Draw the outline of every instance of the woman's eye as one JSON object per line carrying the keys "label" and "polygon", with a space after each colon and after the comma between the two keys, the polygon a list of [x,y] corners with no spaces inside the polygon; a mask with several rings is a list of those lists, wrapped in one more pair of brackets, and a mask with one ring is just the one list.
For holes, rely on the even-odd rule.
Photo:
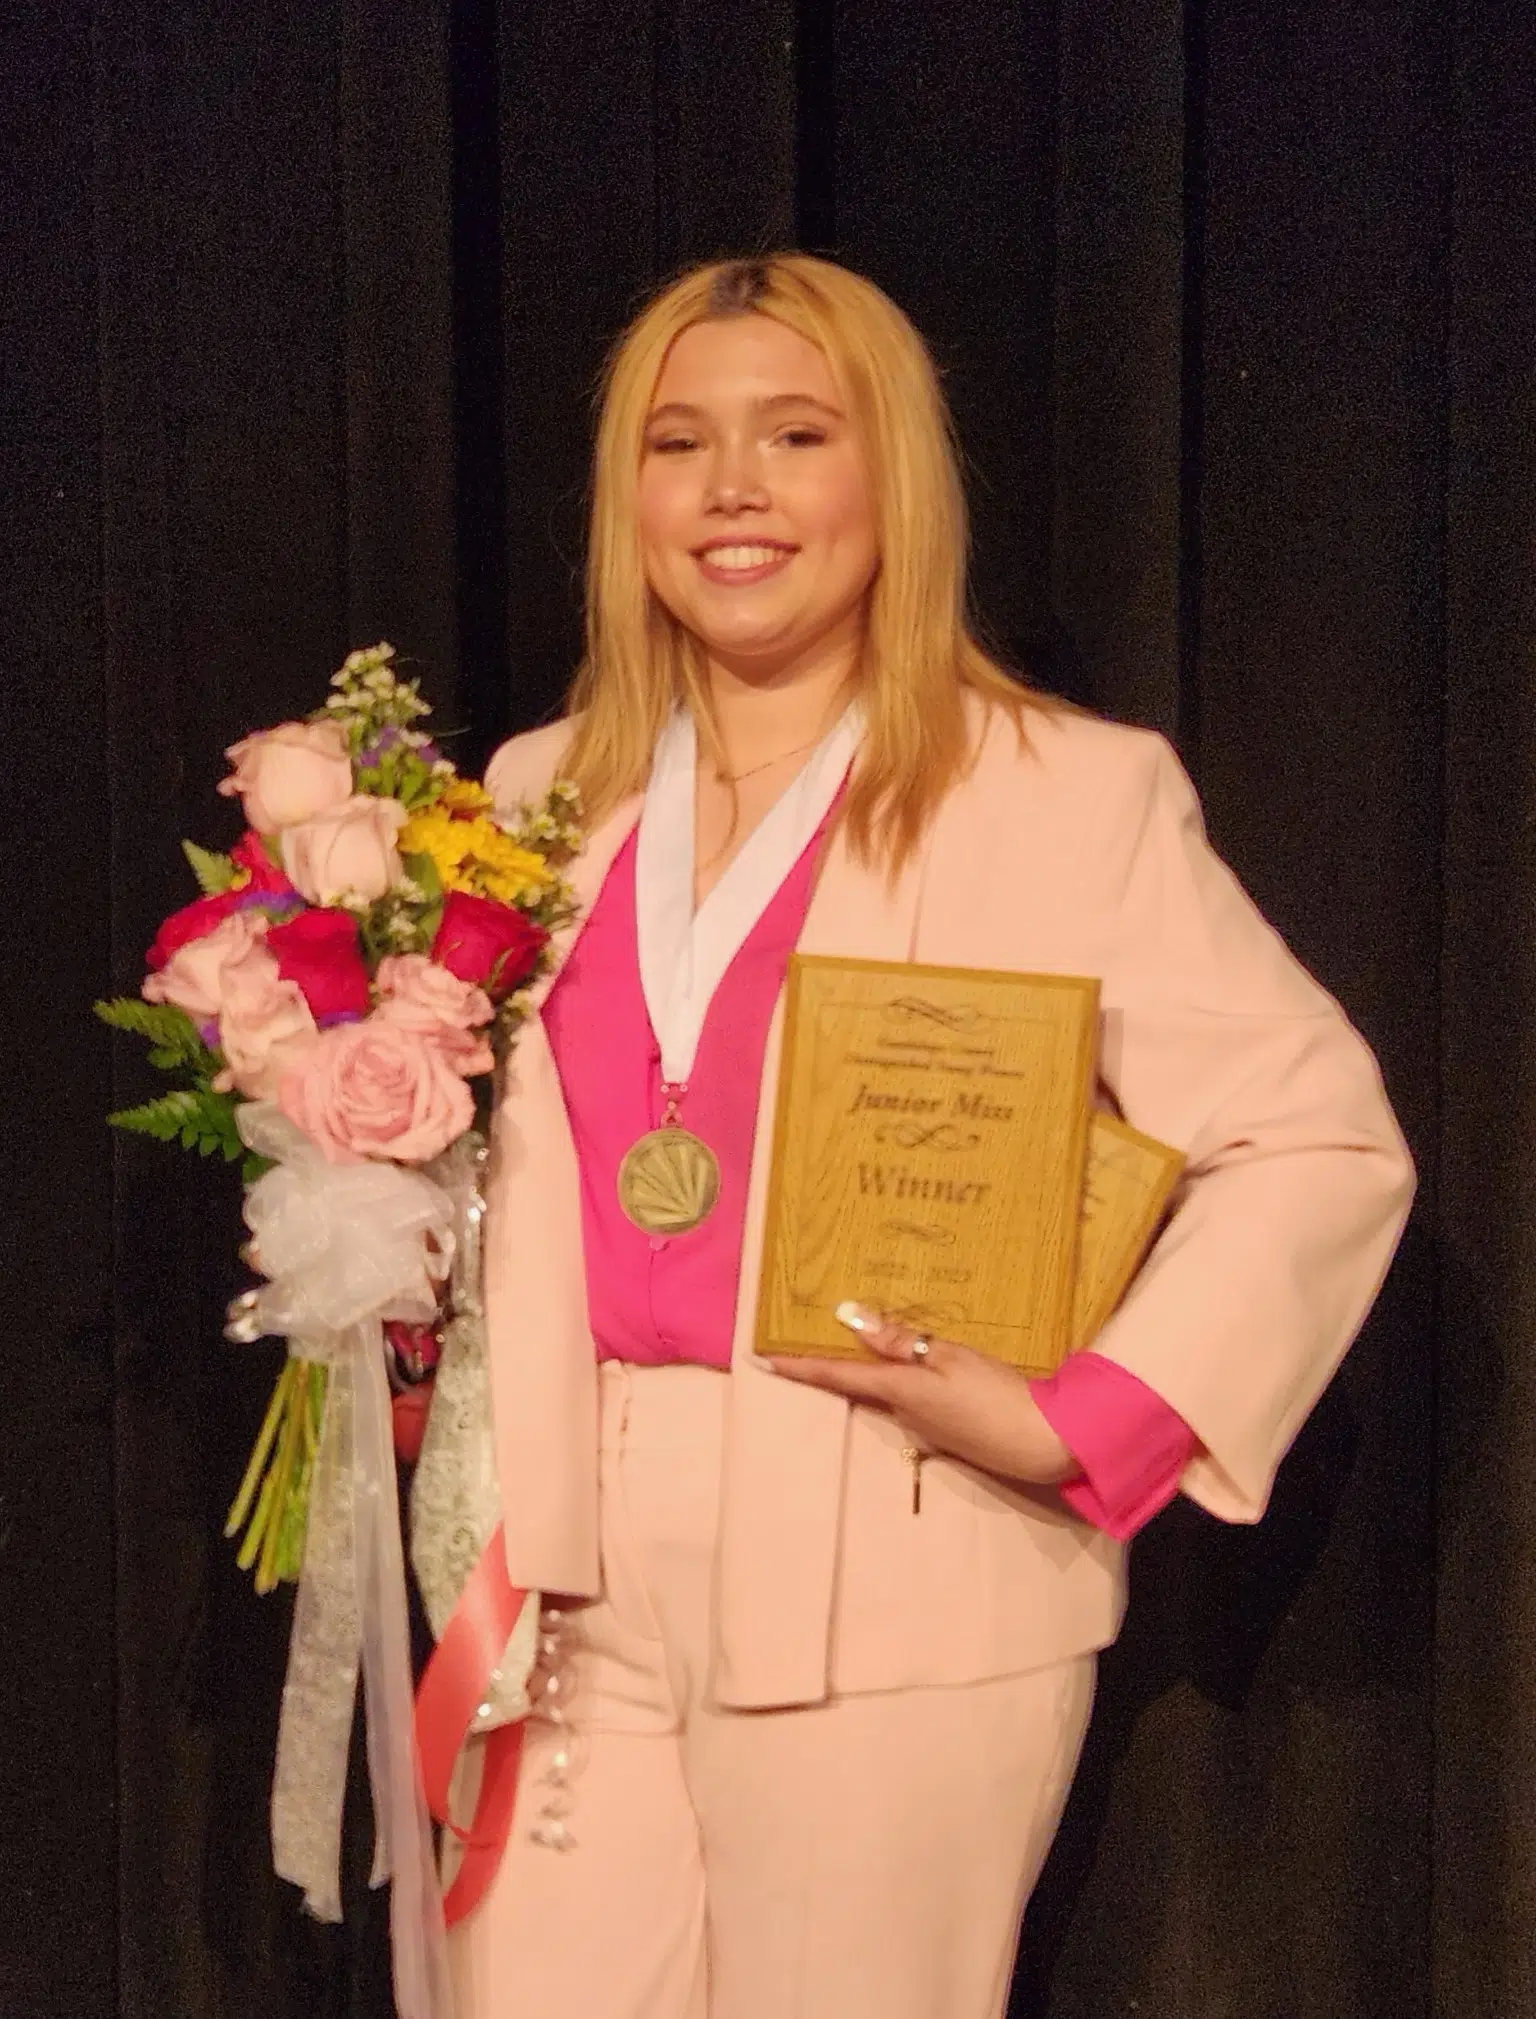
{"label": "woman's eye", "polygon": [[697,447],[698,443],[695,438],[681,435],[670,435],[665,437],[655,438],[648,443],[649,453],[665,455],[685,453]]}
{"label": "woman's eye", "polygon": [[813,427],[795,427],[781,431],[776,439],[782,444],[793,447],[803,447],[819,445],[826,440],[825,432]]}

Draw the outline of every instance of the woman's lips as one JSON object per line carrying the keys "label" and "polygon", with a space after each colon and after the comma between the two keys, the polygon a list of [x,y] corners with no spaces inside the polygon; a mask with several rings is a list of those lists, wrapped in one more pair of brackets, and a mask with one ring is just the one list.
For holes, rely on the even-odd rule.
{"label": "woman's lips", "polygon": [[744,542],[701,550],[694,556],[706,580],[726,586],[745,585],[762,581],[781,571],[794,556],[797,549],[765,542]]}

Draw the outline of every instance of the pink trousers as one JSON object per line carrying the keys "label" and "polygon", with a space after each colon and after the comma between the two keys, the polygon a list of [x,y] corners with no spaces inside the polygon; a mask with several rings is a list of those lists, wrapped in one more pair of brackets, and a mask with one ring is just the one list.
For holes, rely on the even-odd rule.
{"label": "pink trousers", "polygon": [[[810,1707],[748,1713],[714,1708],[707,1692],[713,1562],[726,1375],[700,1367],[638,1369],[611,1364],[603,1369],[602,1498],[603,1601],[565,1613],[554,1668],[567,1725],[530,1724],[512,1838],[491,1892],[451,1937],[460,2019],[950,2019],[998,2019],[1005,2007],[1020,1917],[1058,1821],[1090,1713],[1093,1657],[972,1684],[849,1695]],[[567,1849],[540,1842],[554,1821],[569,1833]]]}

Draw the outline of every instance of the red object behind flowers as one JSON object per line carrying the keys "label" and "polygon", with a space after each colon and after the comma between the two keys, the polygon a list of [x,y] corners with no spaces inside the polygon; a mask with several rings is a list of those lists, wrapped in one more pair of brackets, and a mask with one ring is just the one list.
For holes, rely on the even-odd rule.
{"label": "red object behind flowers", "polygon": [[245,893],[284,895],[297,899],[297,893],[286,874],[271,858],[261,836],[251,829],[247,829],[236,846],[230,850],[231,860],[246,872],[247,880],[241,887]]}
{"label": "red object behind flowers", "polygon": [[430,957],[463,981],[480,986],[495,1000],[512,992],[532,972],[550,935],[516,908],[482,897],[454,890],[446,896],[441,924],[432,947]]}
{"label": "red object behind flowers", "polygon": [[330,909],[305,909],[284,923],[273,925],[266,935],[266,945],[276,959],[280,976],[297,983],[318,1025],[367,1016],[369,1006],[369,978],[361,953],[356,922],[348,912]]}
{"label": "red object behind flowers", "polygon": [[433,1383],[431,1378],[391,1397],[392,1434],[395,1453],[401,1463],[413,1466],[419,1459],[432,1400]]}

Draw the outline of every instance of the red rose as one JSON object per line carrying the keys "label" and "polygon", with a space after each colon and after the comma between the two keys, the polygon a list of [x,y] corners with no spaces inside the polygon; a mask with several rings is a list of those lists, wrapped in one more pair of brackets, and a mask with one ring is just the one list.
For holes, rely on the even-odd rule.
{"label": "red rose", "polygon": [[276,960],[281,978],[297,983],[317,1024],[324,1025],[346,1018],[367,1016],[369,1005],[369,980],[359,947],[356,923],[348,914],[335,909],[305,909],[288,921],[270,926],[265,943]]}
{"label": "red rose", "polygon": [[183,946],[212,932],[220,922],[234,910],[242,908],[243,893],[228,891],[214,895],[204,896],[172,913],[163,923],[146,957],[147,967],[156,972]]}
{"label": "red rose", "polygon": [[232,861],[248,873],[248,880],[242,887],[242,893],[248,896],[253,893],[296,896],[293,885],[282,869],[274,863],[260,836],[253,830],[247,829],[240,841],[230,852]]}
{"label": "red rose", "polygon": [[248,881],[239,888],[203,896],[170,915],[162,925],[145,959],[150,971],[159,971],[180,947],[211,932],[229,913],[249,907],[274,912],[301,901],[286,875],[272,863],[259,837],[249,830],[231,852],[231,860],[249,872]]}
{"label": "red rose", "polygon": [[513,907],[485,898],[455,891],[447,895],[441,923],[431,950],[431,958],[461,980],[479,986],[496,1000],[507,995],[531,974],[550,935]]}

